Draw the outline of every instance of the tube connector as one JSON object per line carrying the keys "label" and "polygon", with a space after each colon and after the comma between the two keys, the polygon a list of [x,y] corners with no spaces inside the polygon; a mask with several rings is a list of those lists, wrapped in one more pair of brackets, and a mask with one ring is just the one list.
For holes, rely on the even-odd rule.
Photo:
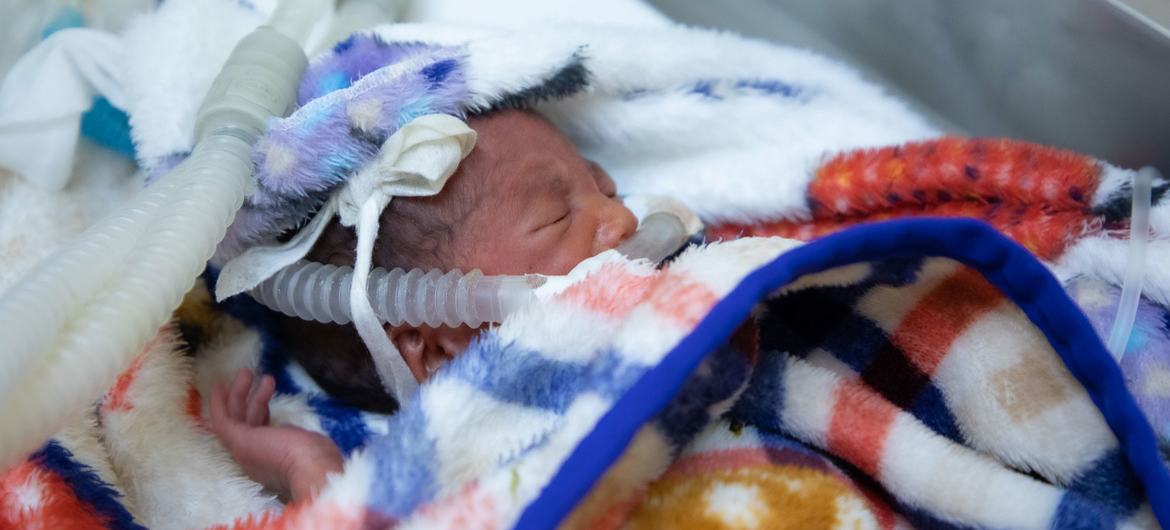
{"label": "tube connector", "polygon": [[617,247],[618,251],[630,259],[646,259],[652,262],[657,263],[672,255],[688,241],[689,234],[683,221],[676,215],[668,211],[652,212],[642,220],[635,234]]}
{"label": "tube connector", "polygon": [[255,142],[266,128],[266,120],[273,116],[287,116],[294,106],[299,79],[307,64],[307,59],[299,44],[269,26],[262,26],[243,39],[235,48],[212,85],[197,115],[195,129],[196,143],[214,133],[238,136],[250,144]]}

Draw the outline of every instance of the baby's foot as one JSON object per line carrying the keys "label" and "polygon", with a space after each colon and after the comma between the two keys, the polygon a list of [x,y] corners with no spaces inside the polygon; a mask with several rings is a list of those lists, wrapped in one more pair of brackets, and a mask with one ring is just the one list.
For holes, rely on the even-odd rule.
{"label": "baby's foot", "polygon": [[274,394],[275,382],[271,376],[264,375],[253,390],[253,376],[250,370],[244,369],[239,372],[229,388],[217,383],[213,389],[210,405],[210,427],[231,455],[249,477],[285,498],[297,501],[313,497],[325,483],[327,474],[342,471],[342,457],[337,447],[325,436],[296,427],[284,425],[270,426],[268,402]]}

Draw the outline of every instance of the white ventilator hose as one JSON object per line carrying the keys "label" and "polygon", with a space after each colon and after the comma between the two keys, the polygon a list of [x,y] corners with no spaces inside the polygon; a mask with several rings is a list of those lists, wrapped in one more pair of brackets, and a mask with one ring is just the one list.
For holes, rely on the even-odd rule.
{"label": "white ventilator hose", "polygon": [[[367,285],[368,298],[377,317],[382,323],[456,327],[462,325],[477,327],[486,322],[500,322],[508,315],[535,299],[534,290],[546,282],[547,277],[539,275],[505,276],[484,276],[478,269],[465,274],[457,269],[445,273],[435,268],[430,271],[374,268],[370,273]],[[350,301],[353,269],[346,266],[335,266],[302,260],[285,268],[250,291],[251,296],[266,307],[289,316],[324,323],[346,324],[352,320]],[[657,264],[686,244],[691,232],[679,212],[665,208],[647,214],[634,235],[616,249],[631,259],[646,259]]]}
{"label": "white ventilator hose", "polygon": [[88,229],[68,247],[56,253],[0,300],[0,428],[0,470],[20,460],[98,398],[166,321],[203,269],[253,184],[251,146],[262,132],[267,117],[287,114],[295,100],[296,85],[307,63],[301,47],[311,17],[319,17],[323,0],[285,0],[269,26],[262,26],[239,43],[214,83],[197,119],[197,145],[185,163],[139,194],[126,205]]}
{"label": "white ventilator hose", "polygon": [[406,8],[404,0],[343,0],[338,6],[326,37],[321,43],[325,46],[331,46],[360,30],[392,22],[399,18],[399,13]]}

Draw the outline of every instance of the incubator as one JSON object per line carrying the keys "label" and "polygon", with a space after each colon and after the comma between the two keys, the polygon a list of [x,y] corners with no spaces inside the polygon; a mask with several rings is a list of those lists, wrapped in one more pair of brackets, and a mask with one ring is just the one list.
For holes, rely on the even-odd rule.
{"label": "incubator", "polygon": [[1158,0],[987,0],[976,2],[937,0],[868,1],[864,0],[745,0],[728,4],[689,0],[651,0],[651,4],[670,17],[683,22],[721,28],[809,49],[853,63],[890,89],[901,94],[949,130],[971,135],[1020,137],[1085,152],[1130,167],[1152,166],[1170,175],[1170,97],[1170,3]]}
{"label": "incubator", "polygon": [[[308,64],[305,49],[311,38],[326,43],[390,12],[377,2],[347,1],[325,36],[312,37],[315,22],[332,7],[330,0],[282,0],[270,22],[240,41],[202,104],[195,127],[197,142],[189,158],[51,257],[0,298],[0,420],[13,427],[0,432],[0,469],[25,455],[63,426],[63,422],[103,393],[170,316],[205,267],[239,208],[254,188],[252,146],[264,131],[267,118],[285,116],[294,108],[298,80]],[[1169,170],[1170,99],[1149,96],[1160,88],[1170,90],[1170,69],[1141,67],[1170,64],[1170,35],[1154,16],[1122,2],[1096,2],[1087,10],[1103,17],[1102,31],[1138,31],[1117,42],[1118,49],[1132,51],[1137,58],[1110,66],[1117,77],[1131,80],[1137,71],[1145,82],[1124,86],[1101,80],[1060,94],[1061,105],[1111,109],[1111,113],[1092,114],[1076,127],[1063,127],[1057,106],[1027,104],[1077,70],[1070,35],[1052,28],[1060,60],[1044,72],[993,72],[994,66],[1010,63],[1004,56],[970,55],[949,36],[929,32],[923,27],[946,28],[947,24],[908,24],[904,4],[875,19],[891,40],[874,47],[873,33],[851,34],[862,22],[841,14],[875,13],[856,2],[755,2],[734,7],[703,2],[651,2],[670,17],[805,43],[832,55],[849,58],[903,92],[947,128],[982,133],[1014,133],[1081,150],[1128,165],[1148,166],[1133,180],[1132,219],[1123,292],[1107,345],[1119,359],[1130,337],[1146,271],[1146,249],[1153,183],[1163,180],[1157,169]],[[379,321],[393,325],[473,326],[499,322],[531,302],[550,279],[540,275],[486,276],[477,271],[373,269],[365,288]],[[301,260],[261,282],[248,292],[256,301],[283,314],[317,322],[352,323],[354,269]],[[629,258],[660,262],[685,245],[693,231],[686,212],[666,208],[644,212],[636,233],[616,249]],[[1013,33],[1000,13],[1001,3],[981,3],[978,8],[921,0],[912,11],[935,13],[940,21],[974,20],[963,28],[979,38]],[[1041,26],[1060,16],[1084,23],[1052,2],[1038,2],[1028,19]],[[972,99],[962,90],[947,94],[963,76],[979,76],[987,91]],[[1002,92],[995,76],[1016,75],[1029,79],[1016,93]],[[1009,45],[981,49],[1003,54],[1028,47],[1023,37]],[[775,27],[760,26],[750,9],[772,13]],[[941,66],[956,75],[948,82],[926,73]],[[931,53],[917,53],[924,43],[936,46]],[[1104,55],[1090,54],[1089,59],[1105,63]],[[913,31],[890,31],[913,25]]]}

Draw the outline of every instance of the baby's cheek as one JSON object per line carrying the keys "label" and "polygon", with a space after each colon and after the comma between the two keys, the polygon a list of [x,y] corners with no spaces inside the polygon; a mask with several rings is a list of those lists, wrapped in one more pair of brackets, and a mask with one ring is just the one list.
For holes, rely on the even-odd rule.
{"label": "baby's cheek", "polygon": [[556,250],[554,259],[548,261],[539,273],[550,275],[563,275],[567,274],[574,268],[583,261],[595,255],[593,251],[593,242],[583,238],[575,241],[567,242]]}
{"label": "baby's cheek", "polygon": [[509,275],[528,274],[561,275],[566,274],[582,261],[592,256],[593,236],[591,232],[575,228],[561,237],[543,237],[539,235],[525,236],[516,236],[505,238],[486,236],[475,242],[474,247],[458,265],[463,270],[480,269],[486,275]]}

